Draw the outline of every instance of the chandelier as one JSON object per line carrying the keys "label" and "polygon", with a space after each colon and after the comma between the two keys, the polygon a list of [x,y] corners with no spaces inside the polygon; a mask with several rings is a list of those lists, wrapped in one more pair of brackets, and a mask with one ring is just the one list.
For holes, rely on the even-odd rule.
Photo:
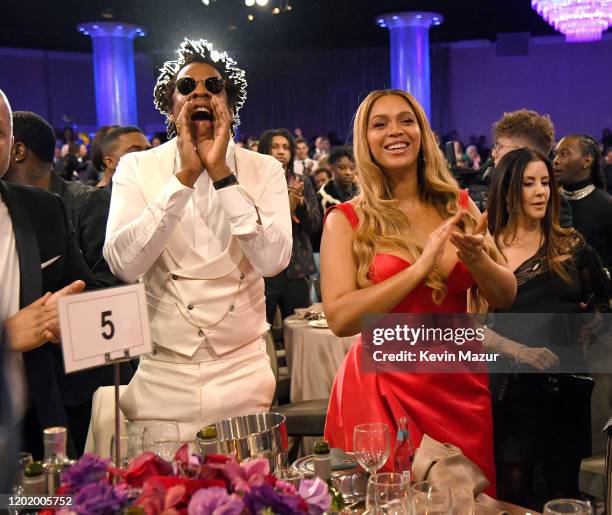
{"label": "chandelier", "polygon": [[606,31],[612,21],[612,0],[532,0],[531,5],[546,21],[565,36],[567,42],[583,42],[601,40],[602,32]]}

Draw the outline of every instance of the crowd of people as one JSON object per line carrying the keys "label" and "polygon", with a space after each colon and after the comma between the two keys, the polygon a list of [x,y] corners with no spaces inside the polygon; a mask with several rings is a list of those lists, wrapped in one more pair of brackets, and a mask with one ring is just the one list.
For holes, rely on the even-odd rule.
{"label": "crowd of people", "polygon": [[[88,146],[69,129],[59,134],[35,112],[11,111],[9,100],[0,93],[0,264],[3,281],[0,312],[9,351],[0,354],[12,410],[2,404],[3,425],[19,424],[23,448],[40,458],[44,426],[68,426],[72,456],[84,451],[95,390],[114,381],[107,366],[66,376],[59,345],[58,296],[139,281],[145,283],[154,352],[121,366],[121,382],[128,385],[120,401],[124,416],[137,425],[161,418],[178,422],[182,441],[191,440],[199,428],[220,419],[269,409],[275,386],[263,337],[279,312],[282,319],[313,302],[312,284],[320,274],[323,307],[331,329],[340,337],[360,333],[363,316],[369,313],[466,313],[470,306],[501,313],[608,311],[612,256],[612,196],[612,144],[608,130],[600,142],[585,134],[555,135],[551,118],[526,109],[503,114],[492,128],[494,147],[489,150],[485,136],[470,136],[465,152],[456,132],[439,139],[416,98],[400,90],[370,92],[357,109],[351,147],[331,135],[314,138],[312,147],[300,130],[272,129],[245,141],[233,139],[246,92],[244,74],[230,58],[214,58],[209,42],[184,40],[176,60],[165,63],[154,91],[155,105],[167,119],[168,139],[157,136],[151,142],[137,126],[101,126]],[[366,374],[360,369],[362,342],[352,346],[333,384],[325,433],[332,445],[351,451],[353,426],[362,422],[383,421],[395,432],[399,418],[407,417],[416,444],[424,434],[457,445],[486,475],[491,493],[524,506],[542,506],[533,485],[538,463],[544,466],[545,497],[577,497],[579,461],[590,454],[590,393],[593,385],[552,373],[559,359],[544,346],[532,346],[494,334],[499,354],[549,374],[501,378],[504,388],[485,374]],[[446,141],[454,141],[457,166],[478,173],[490,165],[488,216],[483,215],[450,171],[444,152]],[[580,427],[555,423],[571,417]]]}

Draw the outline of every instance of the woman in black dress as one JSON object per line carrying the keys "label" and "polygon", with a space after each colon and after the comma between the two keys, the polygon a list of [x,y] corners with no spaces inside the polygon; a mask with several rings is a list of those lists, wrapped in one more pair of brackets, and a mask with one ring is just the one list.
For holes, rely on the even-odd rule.
{"label": "woman in black dress", "polygon": [[[567,327],[568,313],[581,313],[588,309],[607,310],[608,302],[605,279],[598,256],[576,230],[562,228],[558,225],[559,199],[551,165],[541,153],[528,149],[518,149],[507,154],[498,165],[489,192],[489,229],[497,245],[517,279],[517,296],[512,306],[496,313],[542,313],[528,324],[518,315],[497,317],[495,331],[500,335],[495,342],[496,351],[515,362],[523,372],[543,372],[493,375],[491,379],[498,494],[499,499],[540,509],[542,500],[561,497],[576,497],[578,493],[578,476],[581,459],[591,454],[590,399],[593,383],[589,377],[566,374],[549,374],[570,359],[582,359],[581,347]],[[544,471],[538,479],[533,472],[537,470]],[[545,346],[554,343],[554,352]]]}

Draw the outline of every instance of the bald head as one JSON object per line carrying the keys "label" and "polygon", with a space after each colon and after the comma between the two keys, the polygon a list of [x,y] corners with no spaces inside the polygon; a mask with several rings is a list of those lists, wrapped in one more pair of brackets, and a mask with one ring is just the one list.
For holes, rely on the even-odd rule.
{"label": "bald head", "polygon": [[10,105],[3,91],[0,89],[0,179],[4,176],[8,168],[11,148],[13,140],[12,127],[12,114]]}

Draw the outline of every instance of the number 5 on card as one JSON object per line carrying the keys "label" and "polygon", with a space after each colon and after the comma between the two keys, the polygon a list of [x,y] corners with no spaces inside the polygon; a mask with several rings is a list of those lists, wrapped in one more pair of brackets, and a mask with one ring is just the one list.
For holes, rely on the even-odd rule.
{"label": "number 5 on card", "polygon": [[58,299],[58,304],[62,337],[62,347],[66,373],[107,364],[111,360],[126,357],[125,351],[129,351],[129,357],[134,357],[151,351],[151,345],[144,284],[135,284],[62,297]]}

